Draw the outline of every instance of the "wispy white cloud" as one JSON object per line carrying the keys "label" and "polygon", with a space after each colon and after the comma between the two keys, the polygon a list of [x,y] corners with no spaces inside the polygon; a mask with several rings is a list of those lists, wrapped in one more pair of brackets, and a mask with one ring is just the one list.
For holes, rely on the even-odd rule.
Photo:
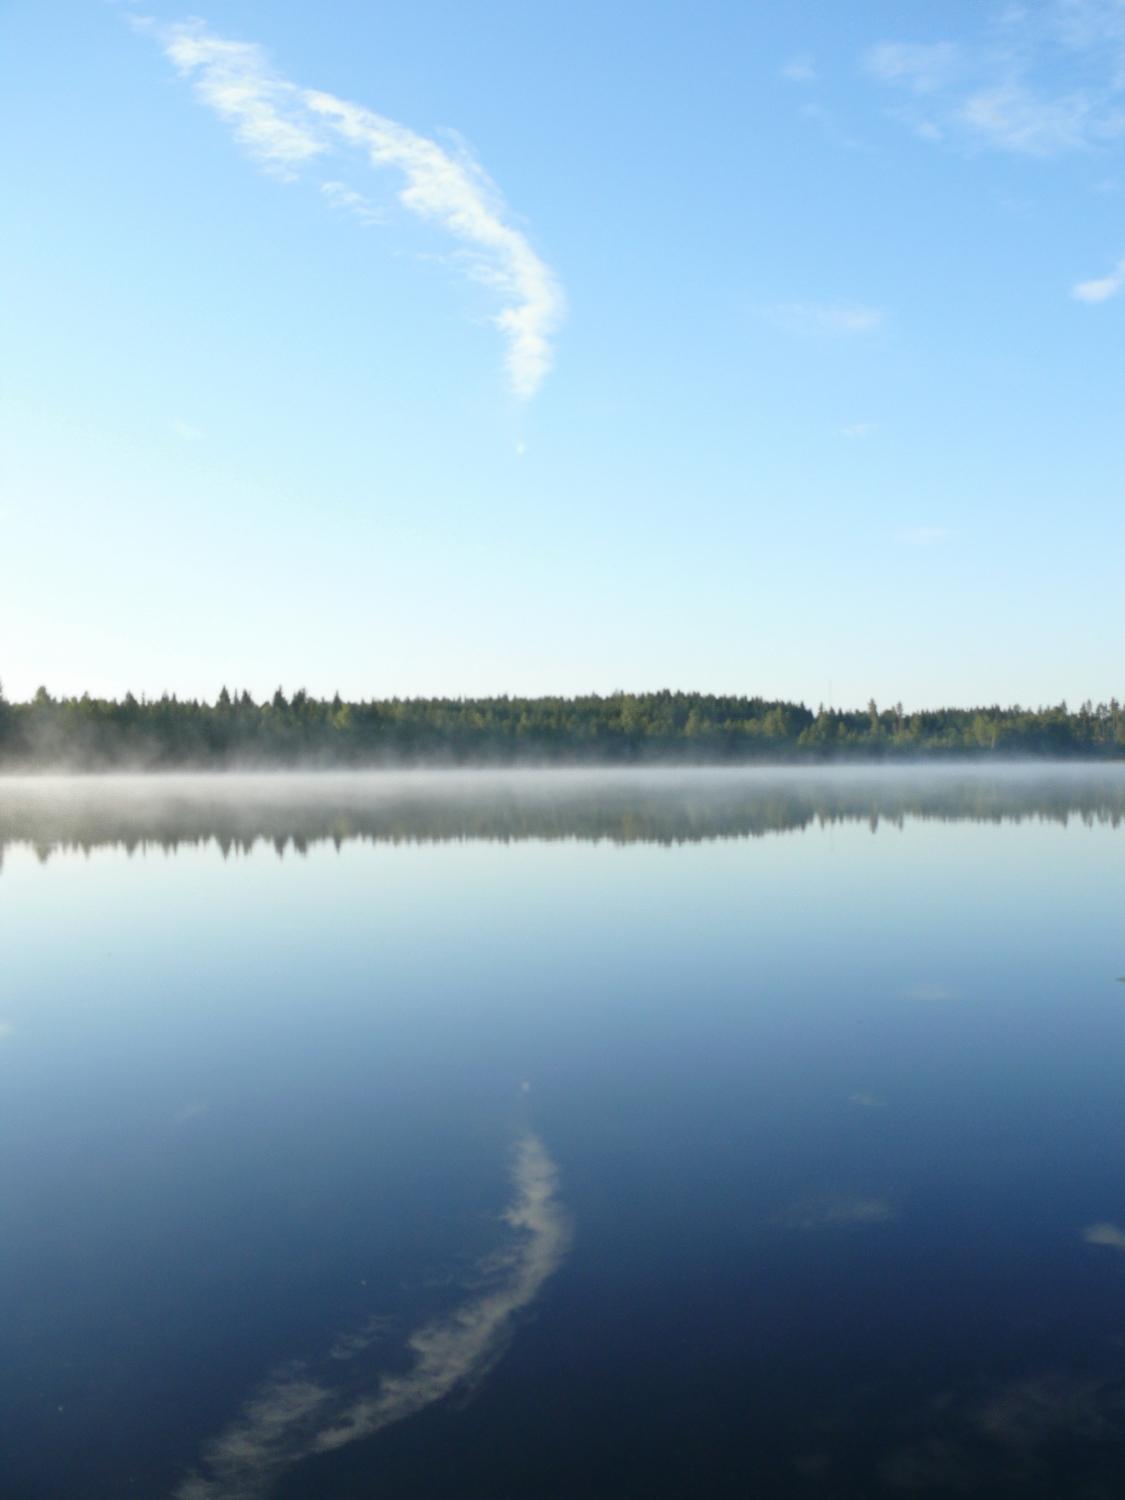
{"label": "wispy white cloud", "polygon": [[[179,72],[192,80],[197,96],[230,126],[239,142],[265,169],[282,178],[293,178],[313,160],[348,147],[360,153],[372,169],[392,168],[405,180],[398,199],[407,210],[444,230],[462,247],[470,274],[499,293],[503,305],[493,320],[506,341],[506,366],[511,387],[520,398],[533,396],[552,365],[552,340],[562,320],[565,302],[556,276],[510,219],[498,189],[466,151],[453,154],[436,142],[367,108],[322,91],[305,89],[277,74],[257,44],[232,41],[211,32],[201,20],[164,27],[145,22]],[[370,208],[361,194],[333,178],[322,189],[329,200],[354,211]]]}
{"label": "wispy white cloud", "polygon": [[764,316],[775,325],[793,333],[806,336],[846,336],[869,332],[881,326],[885,319],[884,311],[876,307],[858,304],[824,304],[796,302],[777,304],[764,310]]}
{"label": "wispy white cloud", "polygon": [[876,430],[876,424],[871,421],[859,421],[844,425],[840,429],[840,434],[844,437],[853,441],[865,439],[873,434]]}
{"label": "wispy white cloud", "polygon": [[166,54],[181,73],[192,77],[198,97],[230,125],[241,144],[264,165],[287,177],[292,176],[296,167],[329,150],[329,143],[305,120],[301,89],[273,73],[262,50],[255,44],[232,41],[209,32],[201,21],[192,21],[158,30]]}
{"label": "wispy white cloud", "polygon": [[357,1333],[335,1341],[327,1357],[335,1364],[315,1378],[302,1368],[285,1370],[265,1385],[248,1403],[236,1421],[205,1448],[202,1471],[188,1476],[175,1491],[175,1500],[260,1500],[289,1469],[304,1459],[371,1436],[480,1379],[503,1350],[517,1315],[532,1303],[563,1260],[570,1242],[570,1224],[558,1201],[556,1169],[540,1140],[530,1133],[519,1141],[513,1173],[514,1197],[503,1217],[512,1237],[500,1251],[478,1264],[471,1279],[480,1289],[448,1314],[417,1329],[406,1342],[406,1368],[384,1374],[369,1393],[343,1382],[385,1325],[372,1321]]}
{"label": "wispy white cloud", "polygon": [[1071,295],[1077,300],[1088,303],[1101,303],[1117,295],[1125,286],[1125,258],[1118,261],[1113,270],[1104,277],[1080,282],[1073,287]]}
{"label": "wispy white cloud", "polygon": [[201,440],[204,436],[203,430],[197,426],[181,418],[174,418],[171,424],[172,432],[179,438],[185,441],[192,442]]}

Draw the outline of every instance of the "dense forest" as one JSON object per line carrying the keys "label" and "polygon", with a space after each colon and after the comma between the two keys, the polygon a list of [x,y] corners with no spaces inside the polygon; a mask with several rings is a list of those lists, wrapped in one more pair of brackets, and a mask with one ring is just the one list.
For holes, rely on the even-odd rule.
{"label": "dense forest", "polygon": [[310,766],[576,764],[789,762],[937,757],[1125,758],[1125,712],[1116,699],[1094,706],[946,708],[907,713],[900,706],[849,711],[761,699],[668,691],[574,697],[368,700],[316,699],[303,690],[258,703],[246,692],[231,693],[224,687],[213,703],[167,695],[154,699],[53,698],[43,687],[28,702],[8,702],[0,692],[0,768],[77,770]]}

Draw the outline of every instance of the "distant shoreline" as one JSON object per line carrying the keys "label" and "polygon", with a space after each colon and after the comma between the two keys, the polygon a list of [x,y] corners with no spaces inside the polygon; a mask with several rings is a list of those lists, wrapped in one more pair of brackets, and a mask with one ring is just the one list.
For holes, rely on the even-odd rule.
{"label": "distant shoreline", "polygon": [[317,699],[300,690],[288,698],[280,689],[266,702],[224,689],[213,703],[167,696],[155,699],[54,698],[43,688],[29,702],[0,700],[0,773],[450,769],[775,766],[1005,761],[1069,761],[1098,763],[1125,760],[1125,711],[1117,701],[1034,708],[989,706],[904,712],[900,705],[880,710],[872,701],[863,710],[810,709],[804,703],[672,691],[576,697],[363,700]]}

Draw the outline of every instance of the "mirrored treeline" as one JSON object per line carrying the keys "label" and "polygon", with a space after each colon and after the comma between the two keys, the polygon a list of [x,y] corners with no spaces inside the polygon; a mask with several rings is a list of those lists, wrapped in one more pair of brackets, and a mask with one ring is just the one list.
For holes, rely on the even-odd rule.
{"label": "mirrored treeline", "polygon": [[918,820],[1000,822],[1083,820],[1118,826],[1125,817],[1125,767],[1014,766],[1010,767],[786,770],[440,772],[112,777],[0,778],[0,859],[9,845],[30,845],[44,857],[56,850],[118,846],[130,851],[214,842],[225,853],[245,851],[262,842],[300,854],[316,843],[571,840],[667,844],[761,837],[835,823],[867,822],[874,831]]}

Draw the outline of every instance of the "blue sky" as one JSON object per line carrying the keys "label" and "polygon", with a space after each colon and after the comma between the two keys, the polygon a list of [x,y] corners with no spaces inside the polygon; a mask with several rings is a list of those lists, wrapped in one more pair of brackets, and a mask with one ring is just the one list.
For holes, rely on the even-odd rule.
{"label": "blue sky", "polygon": [[1124,696],[1122,335],[1125,330],[1125,0],[1044,0],[1040,3],[591,3],[217,3],[193,13],[168,3],[8,0],[0,10],[4,300],[0,492],[0,676],[10,697],[35,690],[214,695],[221,684],[368,695],[571,692],[680,686],[840,703],[1038,702]]}

